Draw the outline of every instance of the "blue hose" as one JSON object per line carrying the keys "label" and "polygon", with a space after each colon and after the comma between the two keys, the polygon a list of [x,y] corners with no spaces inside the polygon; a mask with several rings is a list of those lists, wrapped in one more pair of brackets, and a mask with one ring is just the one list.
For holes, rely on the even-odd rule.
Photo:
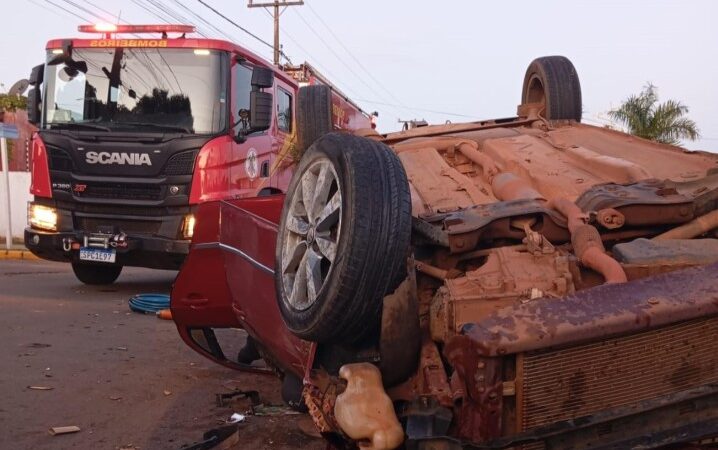
{"label": "blue hose", "polygon": [[170,307],[170,296],[165,294],[138,294],[129,299],[129,306],[132,311],[144,313],[151,313],[153,314],[159,311]]}

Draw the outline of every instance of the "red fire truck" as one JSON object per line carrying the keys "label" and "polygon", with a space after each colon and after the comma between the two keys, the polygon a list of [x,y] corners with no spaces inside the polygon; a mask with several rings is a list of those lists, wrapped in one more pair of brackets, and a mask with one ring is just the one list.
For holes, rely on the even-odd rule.
{"label": "red fire truck", "polygon": [[32,201],[28,206],[28,226],[25,231],[25,245],[36,255],[49,260],[70,262],[78,279],[87,284],[112,284],[126,265],[176,270],[186,257],[194,229],[196,205],[208,201],[283,193],[291,178],[292,155],[324,133],[338,129],[354,130],[373,127],[373,119],[309,65],[277,67],[239,45],[221,40],[186,37],[195,27],[184,25],[82,25],[78,31],[96,34],[89,39],[60,39],[48,41],[46,63],[32,69],[28,108],[30,121],[40,126],[32,141]]}

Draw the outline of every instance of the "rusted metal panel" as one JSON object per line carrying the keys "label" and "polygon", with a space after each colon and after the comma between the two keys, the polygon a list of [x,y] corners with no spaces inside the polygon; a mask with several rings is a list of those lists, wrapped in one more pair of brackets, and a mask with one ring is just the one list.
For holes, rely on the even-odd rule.
{"label": "rusted metal panel", "polygon": [[520,302],[492,313],[482,320],[464,325],[462,333],[480,353],[489,356],[517,353],[596,340],[658,327],[685,320],[718,315],[718,263],[707,266],[692,268],[633,281],[619,285],[604,285],[584,290],[562,299],[546,298],[524,304]]}
{"label": "rusted metal panel", "polygon": [[421,127],[400,132],[385,134],[384,143],[391,144],[414,138],[437,136],[446,135],[452,133],[456,133],[480,130],[490,130],[500,128],[518,127],[524,125],[529,125],[534,120],[515,118],[509,118],[505,119],[499,119],[460,124],[451,124],[439,125],[428,127]]}
{"label": "rusted metal panel", "polygon": [[[494,198],[484,193],[474,184],[470,178],[451,167],[434,148],[428,146],[397,152],[407,173],[408,178],[412,186],[422,200],[427,210],[432,213],[450,211],[492,201]],[[414,212],[423,213],[419,210]]]}
{"label": "rusted metal panel", "polygon": [[681,264],[686,266],[703,265],[718,262],[718,239],[689,239],[653,240],[640,238],[629,242],[615,245],[612,250],[615,257],[621,262],[631,264],[656,266]]}
{"label": "rusted metal panel", "polygon": [[444,287],[440,288],[432,300],[430,328],[434,341],[445,342],[460,330],[463,325],[480,320],[489,313],[511,304],[516,300],[529,301],[546,296],[561,297],[573,292],[573,282],[567,255],[558,251],[534,252],[514,247],[502,247],[488,252],[486,261],[478,270],[468,271],[460,277],[444,280]]}
{"label": "rusted metal panel", "polygon": [[422,342],[419,364],[419,372],[418,376],[421,381],[420,390],[425,393],[437,399],[441,405],[450,407],[452,405],[451,390],[446,372],[438,350],[435,343],[426,336]]}
{"label": "rusted metal panel", "polygon": [[521,409],[523,430],[559,421],[568,420],[588,415],[596,411],[605,410],[672,393],[676,391],[718,382],[718,353],[715,348],[715,338],[718,334],[718,317],[698,319],[640,333],[561,350],[528,354],[521,360],[523,377],[517,388],[523,391]]}
{"label": "rusted metal panel", "polygon": [[503,382],[503,375],[502,362],[500,358],[483,358],[475,352],[463,352],[458,346],[450,350],[445,352],[446,357],[454,368],[466,394],[458,405],[457,422],[457,434],[460,438],[474,442],[482,442],[502,436]]}

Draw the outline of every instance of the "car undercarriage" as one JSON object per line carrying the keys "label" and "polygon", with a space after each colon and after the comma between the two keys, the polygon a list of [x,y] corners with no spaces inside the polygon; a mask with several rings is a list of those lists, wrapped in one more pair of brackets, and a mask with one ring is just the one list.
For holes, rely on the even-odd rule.
{"label": "car undercarriage", "polygon": [[220,363],[237,369],[256,370],[226,357],[213,338],[213,328],[243,328],[256,341],[259,352],[278,375],[303,380],[302,398],[319,431],[336,447],[451,449],[457,448],[500,449],[658,448],[678,444],[711,447],[718,432],[718,212],[718,156],[650,142],[617,131],[581,124],[580,84],[572,64],[563,57],[546,57],[529,65],[517,118],[421,127],[385,135],[366,130],[356,134],[329,133],[315,141],[293,168],[295,176],[285,195],[200,205],[193,247],[173,290],[172,309],[180,334],[191,347]]}

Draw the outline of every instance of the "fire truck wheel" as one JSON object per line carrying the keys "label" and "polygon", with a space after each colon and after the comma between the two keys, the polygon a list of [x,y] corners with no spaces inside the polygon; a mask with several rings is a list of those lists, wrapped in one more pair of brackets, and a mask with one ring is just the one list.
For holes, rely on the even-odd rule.
{"label": "fire truck wheel", "polygon": [[535,59],[529,66],[525,75],[522,92],[522,103],[545,103],[545,118],[549,120],[574,120],[580,123],[582,115],[582,96],[579,78],[574,66],[568,58],[561,56],[548,56]]}
{"label": "fire truck wheel", "polygon": [[300,87],[297,98],[297,146],[300,156],[320,137],[332,131],[332,118],[331,89],[327,86],[319,85]]}
{"label": "fire truck wheel", "polygon": [[78,280],[89,285],[105,285],[113,283],[119,276],[122,270],[122,266],[101,265],[77,263],[73,262],[72,267],[74,273]]}
{"label": "fire truck wheel", "polygon": [[286,195],[277,240],[275,266],[275,284],[279,309],[288,328],[301,339],[329,343],[353,343],[378,330],[383,297],[394,289],[405,276],[411,229],[411,201],[406,173],[397,155],[385,144],[343,133],[331,133],[322,137],[307,151],[294,174]]}

